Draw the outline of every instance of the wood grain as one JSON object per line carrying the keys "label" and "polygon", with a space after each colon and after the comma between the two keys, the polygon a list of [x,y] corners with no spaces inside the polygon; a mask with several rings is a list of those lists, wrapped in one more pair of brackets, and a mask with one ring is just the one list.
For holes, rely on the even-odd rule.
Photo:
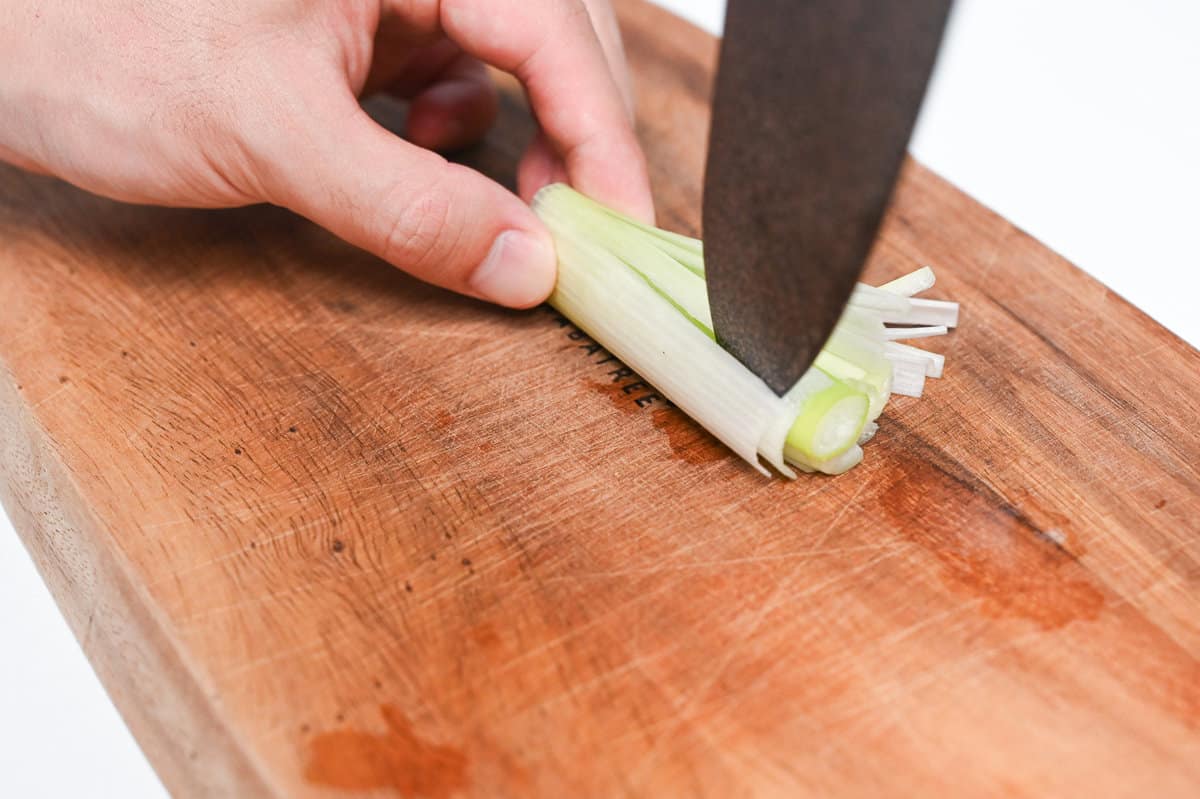
{"label": "wood grain", "polygon": [[[879,281],[928,261],[940,269],[938,294],[964,302],[963,326],[943,344],[949,367],[921,401],[896,400],[862,467],[841,478],[765,481],[547,310],[510,313],[425,287],[281,210],[171,211],[117,205],[11,169],[0,171],[0,455],[4,503],[107,687],[173,794],[189,797],[1028,796],[1195,796],[1200,790],[1200,356],[1110,291],[917,164],[909,165],[869,271]],[[646,114],[641,122],[663,223],[695,232],[714,41],[668,15],[633,0],[619,4]],[[470,160],[506,179],[531,127],[513,98],[498,131]]]}

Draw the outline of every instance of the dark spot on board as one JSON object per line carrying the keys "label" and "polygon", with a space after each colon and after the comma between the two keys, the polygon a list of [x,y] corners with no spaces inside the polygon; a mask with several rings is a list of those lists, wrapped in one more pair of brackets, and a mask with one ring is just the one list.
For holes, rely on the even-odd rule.
{"label": "dark spot on board", "polygon": [[674,457],[693,465],[716,462],[726,458],[731,454],[724,446],[701,426],[664,400],[654,389],[624,367],[613,370],[614,376],[610,381],[585,380],[584,385],[592,391],[605,397],[617,408],[627,414],[637,413],[648,408],[652,409],[652,421],[655,427],[666,434],[668,443]]}
{"label": "dark spot on board", "polygon": [[1158,510],[1162,509],[1167,503],[1167,500],[1164,498],[1158,501],[1154,506],[1155,509]]}
{"label": "dark spot on board", "polygon": [[345,721],[344,713],[338,712],[335,717],[336,722],[341,723]]}
{"label": "dark spot on board", "polygon": [[239,456],[243,454],[243,450],[240,448],[236,448],[233,450],[235,455],[239,455]]}
{"label": "dark spot on board", "polygon": [[291,426],[287,429],[289,433],[297,433],[298,431],[297,427],[295,426]]}
{"label": "dark spot on board", "polygon": [[406,581],[404,585],[405,591],[409,593],[412,593],[414,589],[410,581]]}
{"label": "dark spot on board", "polygon": [[66,384],[70,382],[69,377],[65,376],[60,376],[58,380],[59,384]]}
{"label": "dark spot on board", "polygon": [[437,560],[437,556],[436,552],[430,554],[430,559],[431,561],[435,561]]}
{"label": "dark spot on board", "polygon": [[189,347],[195,348],[198,344],[194,341],[188,341]]}
{"label": "dark spot on board", "polygon": [[637,413],[640,409],[632,397],[623,391],[623,387],[620,382],[612,381],[603,381],[591,379],[587,379],[583,381],[584,386],[595,393],[605,397],[618,409],[627,414]]}
{"label": "dark spot on board", "polygon": [[373,682],[373,685],[376,690],[382,689],[383,686],[381,680],[377,679],[376,678]]}
{"label": "dark spot on board", "polygon": [[391,705],[382,705],[381,710],[386,729],[381,733],[352,730],[339,730],[317,735],[310,744],[304,778],[314,784],[349,791],[392,790],[402,797],[421,797],[425,799],[449,799],[467,786],[467,759],[462,752],[452,747],[433,743],[418,735],[402,712]]}
{"label": "dark spot on board", "polygon": [[129,352],[125,350],[121,350],[120,355],[123,358],[129,358]]}
{"label": "dark spot on board", "polygon": [[1046,630],[1060,628],[1072,622],[1095,619],[1105,604],[1105,596],[1077,557],[1056,542],[1054,534],[1042,531],[1014,508],[961,479],[914,451],[911,459],[896,467],[894,480],[881,493],[880,504],[896,530],[931,553],[942,565],[944,582],[952,591],[980,599],[983,612],[990,617],[1024,617]]}
{"label": "dark spot on board", "polygon": [[257,542],[253,541],[252,540],[249,544],[250,549],[256,549],[257,547]]}
{"label": "dark spot on board", "polygon": [[627,414],[635,413],[637,406],[628,399],[620,390],[620,384],[608,382],[608,380],[593,380],[587,379],[582,383],[587,389],[606,398],[619,410],[623,410]]}
{"label": "dark spot on board", "polygon": [[345,543],[339,539],[335,539],[332,543],[332,550],[335,554],[343,552],[345,548]]}
{"label": "dark spot on board", "polygon": [[479,647],[485,649],[494,649],[500,646],[503,642],[501,637],[492,623],[484,622],[472,627],[469,631],[469,635],[472,641]]}
{"label": "dark spot on board", "polygon": [[324,303],[325,307],[332,311],[345,314],[351,314],[358,311],[358,307],[353,303],[344,299],[334,299]]}
{"label": "dark spot on board", "polygon": [[469,558],[465,557],[461,559],[461,564],[465,567],[469,567],[472,565],[472,561]]}
{"label": "dark spot on board", "polygon": [[723,460],[731,454],[725,446],[700,425],[675,408],[662,407],[654,410],[652,418],[655,428],[666,434],[669,447],[676,458],[695,465],[715,462]]}

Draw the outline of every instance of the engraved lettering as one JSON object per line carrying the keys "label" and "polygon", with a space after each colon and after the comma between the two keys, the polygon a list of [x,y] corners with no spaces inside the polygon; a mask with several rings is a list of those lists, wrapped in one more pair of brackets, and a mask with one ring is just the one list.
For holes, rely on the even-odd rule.
{"label": "engraved lettering", "polygon": [[623,366],[619,368],[608,372],[609,375],[613,376],[613,382],[620,382],[621,380],[634,374],[633,370],[628,367]]}
{"label": "engraved lettering", "polygon": [[[658,403],[674,408],[673,403],[654,391],[652,386],[641,379],[631,368],[624,365],[621,361],[579,328],[568,319],[546,306],[559,328],[567,328],[567,339],[577,343],[578,348],[585,351],[587,356],[594,364],[601,366],[612,364],[616,367],[607,371],[613,383],[620,384],[629,379],[633,381],[621,386],[622,394],[632,399],[638,408],[646,408]],[[595,356],[599,356],[597,360],[592,360]],[[638,393],[646,391],[650,393]]]}

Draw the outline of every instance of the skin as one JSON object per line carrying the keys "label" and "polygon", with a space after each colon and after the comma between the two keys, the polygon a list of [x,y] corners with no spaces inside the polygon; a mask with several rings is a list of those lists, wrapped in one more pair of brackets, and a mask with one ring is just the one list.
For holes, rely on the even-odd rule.
{"label": "skin", "polygon": [[[585,193],[649,222],[653,215],[644,158],[633,133],[631,84],[609,0],[96,0],[84,4],[33,0],[5,0],[0,5],[0,158],[28,170],[56,176],[91,192],[127,202],[190,207],[230,207],[265,202],[287,207],[423,280],[514,308],[540,303],[553,288],[556,266],[551,237],[526,204],[542,185],[565,179]],[[541,130],[518,167],[518,198],[486,177],[437,155],[482,138],[497,116],[497,95],[483,64],[515,74],[524,85]],[[371,120],[359,106],[359,97],[384,91],[411,103],[406,138],[397,137]]]}

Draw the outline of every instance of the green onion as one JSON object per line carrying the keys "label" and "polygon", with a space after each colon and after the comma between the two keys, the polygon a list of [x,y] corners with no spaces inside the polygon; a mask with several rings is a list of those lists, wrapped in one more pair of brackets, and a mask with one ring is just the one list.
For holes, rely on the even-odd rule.
{"label": "green onion", "polygon": [[706,292],[701,241],[640,223],[590,200],[561,183],[543,188],[532,204],[555,238],[560,272],[550,303],[760,472],[770,475],[763,460],[787,477],[795,477],[789,465],[807,472],[842,473],[862,461],[862,446],[877,430],[876,421],[892,392],[920,396],[926,377],[941,376],[943,358],[895,340],[941,334],[957,323],[957,304],[909,298],[933,284],[933,271],[926,267],[879,288],[859,284],[836,330],[808,372],[782,398],[716,343]]}

